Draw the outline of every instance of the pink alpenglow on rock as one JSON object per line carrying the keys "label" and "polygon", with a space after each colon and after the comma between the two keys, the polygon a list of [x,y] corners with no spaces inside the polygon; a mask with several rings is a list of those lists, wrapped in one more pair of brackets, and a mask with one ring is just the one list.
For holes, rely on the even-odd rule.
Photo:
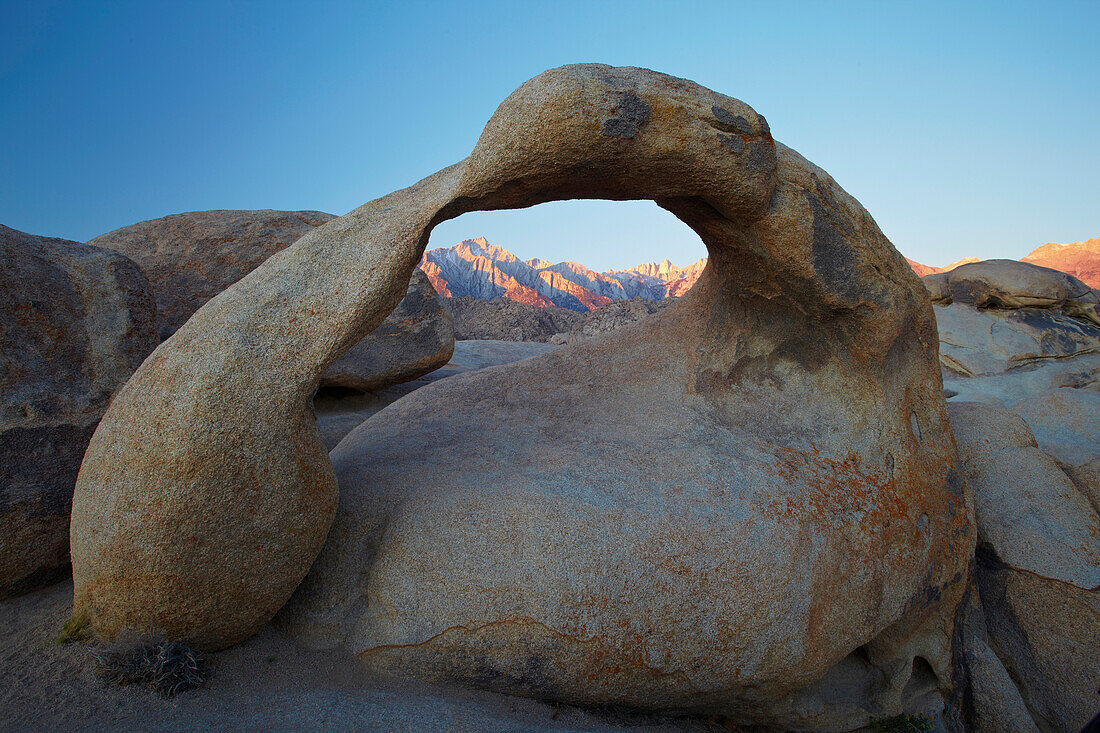
{"label": "pink alpenglow on rock", "polygon": [[[100,635],[144,625],[205,648],[219,648],[251,635],[277,611],[313,567],[280,618],[283,627],[307,643],[344,649],[379,671],[575,703],[718,714],[744,722],[813,729],[848,729],[909,709],[934,709],[951,685],[951,624],[973,549],[972,508],[958,476],[937,358],[937,340],[927,292],[866,211],[823,171],[772,139],[766,120],[743,103],[689,81],[642,69],[578,64],[548,71],[524,84],[498,107],[469,158],[314,230],[204,306],[144,364],[117,399],[93,439],[78,484],[72,529],[76,608]],[[653,199],[699,233],[710,254],[698,284],[679,302],[634,326],[519,362],[452,377],[419,389],[370,418],[326,456],[309,412],[309,397],[327,367],[397,306],[434,224],[467,211],[523,207],[565,198]]]}

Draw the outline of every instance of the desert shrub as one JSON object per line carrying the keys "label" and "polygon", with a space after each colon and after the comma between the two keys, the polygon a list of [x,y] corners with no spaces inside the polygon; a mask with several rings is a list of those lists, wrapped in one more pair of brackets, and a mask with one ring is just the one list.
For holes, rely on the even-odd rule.
{"label": "desert shrub", "polygon": [[92,654],[99,676],[114,684],[123,685],[139,684],[164,696],[169,697],[203,685],[209,675],[205,658],[185,643],[137,638],[120,640],[96,650]]}

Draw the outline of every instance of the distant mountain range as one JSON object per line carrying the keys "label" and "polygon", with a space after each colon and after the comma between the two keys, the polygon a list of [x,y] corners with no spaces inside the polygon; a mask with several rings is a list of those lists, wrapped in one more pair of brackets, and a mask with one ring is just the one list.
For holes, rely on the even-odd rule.
{"label": "distant mountain range", "polygon": [[[558,306],[581,312],[591,311],[610,302],[638,297],[651,301],[682,296],[695,284],[706,265],[705,257],[684,268],[675,267],[667,258],[659,263],[648,263],[624,270],[596,272],[577,262],[568,261],[555,264],[538,258],[523,261],[505,249],[491,244],[483,237],[464,240],[456,246],[425,251],[420,265],[439,294],[448,297],[504,298],[533,306]],[[1069,244],[1047,244],[1024,257],[1024,261],[1069,272],[1095,288],[1100,286],[1100,242],[1100,238]],[[929,266],[906,258],[918,276],[950,270],[978,259],[970,256],[944,267]]]}
{"label": "distant mountain range", "polygon": [[930,274],[950,271],[964,264],[980,261],[977,257],[967,257],[943,267],[938,267],[925,265],[910,259],[906,258],[907,262],[917,275],[921,277]]}
{"label": "distant mountain range", "polygon": [[439,294],[449,297],[474,297],[485,299],[500,297],[535,306],[555,305],[579,312],[590,311],[613,301],[641,297],[646,300],[655,301],[686,293],[698,279],[706,264],[706,257],[685,268],[676,267],[667,259],[660,263],[648,263],[627,270],[596,272],[579,263],[568,261],[555,264],[538,258],[522,261],[503,248],[489,243],[483,238],[467,239],[452,247],[425,251],[420,265]]}
{"label": "distant mountain range", "polygon": [[1050,243],[1038,248],[1022,259],[1023,261],[1059,270],[1073,275],[1095,289],[1100,289],[1100,238],[1092,238],[1079,242],[1066,244]]}

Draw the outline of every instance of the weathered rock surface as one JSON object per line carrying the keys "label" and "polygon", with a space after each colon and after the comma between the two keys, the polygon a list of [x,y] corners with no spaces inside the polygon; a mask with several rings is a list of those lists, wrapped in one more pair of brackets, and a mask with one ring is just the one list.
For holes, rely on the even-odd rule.
{"label": "weathered rock surface", "polygon": [[[927,293],[863,208],[822,171],[772,140],[765,120],[745,104],[689,82],[644,70],[580,64],[547,72],[521,86],[497,110],[468,159],[312,231],[197,312],[123,388],[89,447],[73,507],[74,606],[100,635],[146,624],[209,649],[252,634],[286,599],[313,562],[335,515],[325,548],[283,619],[301,638],[344,648],[375,669],[563,701],[714,713],[749,722],[823,729],[852,728],[911,704],[934,705],[937,691],[950,687],[950,626],[974,540],[967,498],[956,475]],[[688,296],[636,329],[429,385],[385,408],[341,442],[328,461],[308,407],[324,369],[398,305],[433,224],[472,209],[512,208],[577,197],[656,200],[699,233],[709,250],[708,268]]]}
{"label": "weathered rock surface", "polygon": [[634,298],[630,300],[613,302],[597,309],[588,314],[567,332],[553,335],[549,342],[556,344],[570,344],[579,342],[589,338],[621,329],[662,310],[675,302],[672,298],[659,301],[650,301],[640,298]]}
{"label": "weathered rock surface", "polygon": [[1074,466],[1061,465],[1063,469],[1081,492],[1087,497],[1095,510],[1100,514],[1100,456],[1080,465]]}
{"label": "weathered rock surface", "polygon": [[979,542],[989,545],[1000,559],[1012,567],[1088,588],[1100,587],[1100,520],[1085,497],[1051,457],[1039,449],[1027,424],[1022,418],[1006,410],[987,404],[951,402],[949,406],[963,472],[974,493]]}
{"label": "weathered rock surface", "polygon": [[1045,360],[1062,360],[1081,355],[1100,352],[1100,317],[1097,312],[1097,297],[1086,285],[1068,274],[1035,265],[1007,260],[989,260],[960,266],[948,272],[927,275],[922,279],[934,303],[941,344],[940,357],[944,367],[954,374],[970,377],[997,374]]}
{"label": "weathered rock surface", "polygon": [[1100,391],[1061,388],[1052,390],[1032,396],[1013,405],[1011,410],[1025,419],[1034,434],[1040,448],[1063,463],[1076,466],[1100,456]]}
{"label": "weathered rock surface", "polygon": [[1006,668],[1017,682],[1018,688],[1033,718],[1043,730],[1080,731],[1097,712],[1096,700],[1100,677],[1096,662],[1100,655],[1100,592],[1009,567],[980,549],[979,558],[982,566],[979,574],[983,602],[993,645]]}
{"label": "weathered rock surface", "polygon": [[375,390],[414,379],[434,371],[448,362],[454,350],[455,339],[452,319],[424,273],[417,269],[413,274],[404,298],[380,326],[342,355],[329,368],[321,380],[321,386],[340,387],[362,390]]}
{"label": "weathered rock surface", "polygon": [[[1086,474],[1072,481],[1052,458],[1038,448],[1028,425],[1020,416],[989,404],[951,403],[949,408],[960,457],[960,464],[974,495],[979,547],[975,574],[980,600],[980,624],[970,617],[964,622],[963,635],[977,730],[993,729],[994,721],[1018,721],[1001,730],[1026,730],[1030,727],[1019,722],[1022,702],[1034,726],[1042,730],[1078,730],[1093,716],[1100,672],[1094,663],[1100,654],[1100,518],[1079,485],[1090,480]],[[1011,694],[1002,667],[1018,694]],[[1057,392],[1081,392],[1067,388]]]}
{"label": "weathered rock surface", "polygon": [[206,302],[242,278],[274,254],[288,247],[306,233],[335,217],[330,214],[313,211],[235,210],[216,210],[184,213],[138,223],[95,237],[88,244],[117,251],[136,262],[152,284],[156,299],[158,327],[162,340],[171,335]]}
{"label": "weathered rock surface", "polygon": [[1063,360],[1078,356],[1100,352],[1100,326],[1050,310],[1033,308],[980,310],[961,303],[934,306],[940,341],[940,358],[945,368],[962,376],[982,376],[1000,373],[1044,361]]}
{"label": "weathered rock surface", "polygon": [[968,590],[965,606],[961,606],[956,638],[960,640],[957,651],[960,667],[966,670],[970,704],[964,714],[968,733],[1030,733],[1039,731],[1014,681],[995,651],[987,629],[988,622],[984,613],[977,585]]}
{"label": "weathered rock surface", "polygon": [[148,283],[135,264],[114,252],[69,241],[32,235],[0,226],[0,391],[0,598],[52,579],[69,562],[69,511],[80,462],[92,434],[112,395],[155,346],[155,306]]}
{"label": "weathered rock surface", "polygon": [[555,306],[540,307],[502,298],[487,300],[472,297],[444,298],[443,303],[453,317],[456,340],[498,340],[524,342],[546,342],[555,334],[568,330],[583,319],[583,313]]}
{"label": "weathered rock surface", "polygon": [[456,341],[451,360],[444,366],[418,378],[378,390],[368,392],[322,389],[314,396],[313,405],[321,438],[327,450],[331,451],[347,434],[372,415],[415,390],[444,378],[465,372],[522,360],[557,348],[548,344],[486,340]]}
{"label": "weathered rock surface", "polygon": [[1006,372],[982,376],[962,376],[945,368],[944,373],[944,389],[949,398],[959,401],[992,401],[1007,408],[1035,394],[1061,388],[1085,389],[1095,391],[1100,390],[1100,353],[1088,353],[1065,359],[1042,359]]}
{"label": "weathered rock surface", "polygon": [[[169,338],[202,305],[308,232],[336,217],[317,211],[218,210],[185,213],[139,223],[96,237],[89,243],[118,251],[135,260],[152,283],[157,301],[160,337]],[[418,274],[411,279],[406,297],[385,322],[342,356],[324,377],[322,385],[376,390],[420,376],[448,362],[454,339],[451,321],[425,276]]]}
{"label": "weathered rock surface", "polygon": [[993,259],[962,265],[946,273],[927,276],[935,291],[934,301],[944,299],[942,292],[946,288],[950,301],[972,305],[976,307],[1019,308],[1057,308],[1100,325],[1096,312],[1097,297],[1088,285],[1067,273],[1029,263],[1002,259]]}

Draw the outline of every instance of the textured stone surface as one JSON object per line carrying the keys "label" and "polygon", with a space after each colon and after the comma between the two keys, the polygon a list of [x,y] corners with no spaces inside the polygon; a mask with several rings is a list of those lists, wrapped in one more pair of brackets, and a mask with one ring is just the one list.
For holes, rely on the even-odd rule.
{"label": "textured stone surface", "polygon": [[1078,731],[1097,713],[1100,669],[1095,661],[1100,657],[1100,590],[1082,588],[1032,573],[1010,569],[985,552],[979,552],[981,594],[992,646],[1017,684],[1032,716],[1042,730]]}
{"label": "textured stone surface", "polygon": [[1055,309],[1024,308],[1018,309],[978,309],[962,303],[934,306],[940,341],[940,359],[946,369],[961,376],[984,376],[1003,373],[1013,369],[1100,352],[1100,326],[1066,315]]}
{"label": "textured stone surface", "polygon": [[1070,478],[1077,487],[1089,500],[1095,510],[1100,514],[1100,458],[1095,458],[1081,465],[1075,466],[1062,466]]}
{"label": "textured stone surface", "polygon": [[1020,308],[1061,308],[1073,315],[1084,317],[1100,325],[1095,309],[1097,298],[1088,285],[1067,273],[1025,262],[1001,259],[995,259],[965,264],[945,273],[946,288],[952,301],[977,307]]}
{"label": "textured stone surface", "polygon": [[306,233],[335,217],[330,214],[313,211],[235,210],[216,210],[183,213],[137,223],[96,237],[89,244],[114,250],[135,261],[152,284],[157,302],[157,321],[161,338],[167,338],[207,301],[239,280],[271,256],[292,244]]}
{"label": "textured stone surface", "polygon": [[371,392],[322,389],[314,397],[313,406],[322,440],[327,450],[331,451],[348,433],[376,412],[415,390],[444,378],[465,372],[522,360],[555,349],[552,345],[538,343],[485,340],[456,341],[451,360],[444,366],[413,380]]}
{"label": "textured stone surface", "polygon": [[959,630],[961,667],[966,670],[970,706],[963,705],[969,733],[1038,733],[1039,731],[1014,681],[992,647],[978,589],[973,586],[967,595],[965,607],[960,607]]}
{"label": "textured stone surface", "polygon": [[1026,422],[1016,414],[988,404],[950,402],[949,407],[962,470],[973,491],[979,542],[988,544],[1004,562],[1012,567],[1088,588],[1100,587],[1100,520],[1085,497],[1051,457],[1039,449]]}
{"label": "textured stone surface", "polygon": [[424,273],[416,269],[409,283],[405,297],[380,326],[338,358],[321,379],[321,386],[350,388],[360,390],[374,390],[415,379],[439,368],[449,361],[453,352],[455,340],[452,320]]}
{"label": "textured stone surface", "polygon": [[584,314],[556,306],[541,307],[499,298],[491,300],[483,300],[472,297],[445,298],[443,303],[453,316],[456,340],[499,340],[521,342],[547,342],[553,335],[571,329],[573,325],[582,321]]}
{"label": "textured stone surface", "polygon": [[1092,391],[1100,390],[1100,353],[1089,353],[1066,359],[1054,359],[1042,360],[1002,373],[982,376],[966,377],[944,369],[944,389],[951,399],[959,401],[994,401],[1008,407],[1038,393],[1061,388],[1086,389]]}
{"label": "textured stone surface", "polygon": [[[1100,653],[1100,519],[1080,485],[1088,482],[1087,468],[1072,481],[1052,458],[1038,448],[1027,423],[1018,414],[987,404],[951,402],[949,406],[961,467],[974,496],[979,546],[975,575],[980,593],[980,624],[968,617],[963,629],[972,702],[977,708],[977,730],[997,730],[996,720],[1017,720],[1022,702],[1034,726],[1041,730],[1079,730],[1094,713],[1100,676],[1095,663]],[[999,730],[1028,730],[1021,721]],[[1007,688],[1003,667],[1018,695]]]}
{"label": "textured stone surface", "polygon": [[654,302],[639,298],[634,298],[629,300],[610,303],[595,310],[588,314],[567,332],[553,335],[549,343],[568,344],[580,342],[589,338],[621,329],[662,310],[676,302],[668,299]]}
{"label": "textured stone surface", "polygon": [[1026,420],[1040,448],[1063,463],[1076,466],[1100,457],[1100,391],[1060,388],[1037,394],[1014,404],[1011,409]]}
{"label": "textured stone surface", "polygon": [[35,236],[0,226],[0,391],[0,598],[50,579],[68,562],[69,509],[83,452],[112,395],[155,346],[154,304],[148,283],[135,264],[114,252],[65,240]]}
{"label": "textured stone surface", "polygon": [[[397,306],[434,223],[470,210],[521,207],[561,198],[653,199],[697,231],[709,249],[708,268],[687,297],[647,321],[649,332],[615,334],[514,364],[458,375],[417,390],[368,420],[333,451],[342,502],[325,549],[285,616],[287,627],[313,642],[341,646],[375,669],[564,701],[718,713],[743,720],[808,727],[854,727],[950,685],[950,624],[974,538],[968,504],[955,470],[929,300],[922,285],[863,208],[822,171],[772,140],[765,120],[745,104],[687,81],[643,70],[584,65],[552,70],[524,84],[497,108],[470,158],[309,233],[200,310],[139,371],[117,398],[89,448],[73,505],[75,605],[101,635],[144,623],[205,647],[223,646],[252,634],[290,594],[318,553],[335,512],[336,478],[307,407],[314,387],[329,364]],[[730,133],[715,108],[745,121],[746,129]],[[739,154],[722,138],[739,136]]]}

